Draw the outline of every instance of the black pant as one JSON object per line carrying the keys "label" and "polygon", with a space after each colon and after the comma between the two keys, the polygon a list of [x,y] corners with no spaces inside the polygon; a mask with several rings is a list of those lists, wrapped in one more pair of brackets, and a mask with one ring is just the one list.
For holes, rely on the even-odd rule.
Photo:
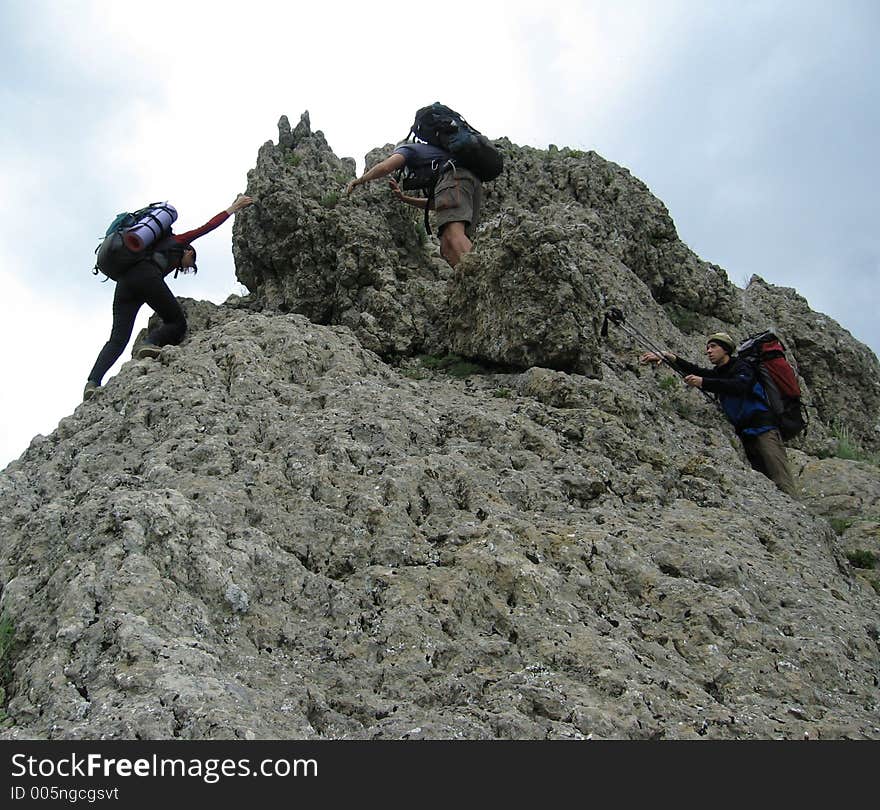
{"label": "black pant", "polygon": [[113,322],[110,338],[100,352],[88,379],[100,386],[105,374],[122,354],[130,338],[139,308],[146,303],[162,318],[162,325],[148,334],[146,342],[159,346],[180,343],[186,332],[187,325],[183,309],[167,285],[159,268],[151,262],[141,262],[128,269],[116,284],[113,305]]}

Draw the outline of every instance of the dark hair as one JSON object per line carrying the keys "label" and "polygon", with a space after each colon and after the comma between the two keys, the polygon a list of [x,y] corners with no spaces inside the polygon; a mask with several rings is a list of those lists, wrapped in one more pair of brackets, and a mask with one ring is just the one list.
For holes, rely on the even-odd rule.
{"label": "dark hair", "polygon": [[186,251],[191,251],[193,254],[193,264],[195,267],[196,258],[197,254],[195,249],[192,244],[186,243],[182,243],[182,252],[181,257]]}
{"label": "dark hair", "polygon": [[[197,273],[198,269],[196,263],[197,254],[195,249],[190,243],[182,243],[181,248],[182,246],[179,262],[184,273],[188,273],[191,269],[193,273]],[[192,265],[191,268],[182,268],[182,262],[183,256],[187,251],[191,251],[193,255]]]}
{"label": "dark hair", "polygon": [[[196,260],[196,252],[191,244],[184,242],[179,242],[172,236],[167,239],[157,250],[164,254],[168,262],[168,269],[175,269],[175,277],[179,271],[183,270],[188,273],[189,269],[197,273]],[[183,255],[188,251],[192,251],[193,255],[193,268],[182,268]]]}

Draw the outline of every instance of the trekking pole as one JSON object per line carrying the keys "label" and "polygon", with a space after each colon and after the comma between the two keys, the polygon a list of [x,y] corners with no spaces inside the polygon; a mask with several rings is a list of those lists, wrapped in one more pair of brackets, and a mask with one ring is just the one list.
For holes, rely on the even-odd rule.
{"label": "trekking pole", "polygon": [[[664,351],[653,344],[651,340],[642,333],[638,329],[627,323],[623,312],[618,308],[612,308],[606,312],[601,331],[602,337],[607,337],[608,331],[608,323],[610,322],[641,343],[671,368],[683,379],[688,376],[664,355]],[[717,405],[717,400],[701,388],[698,388],[699,392],[709,401]]]}
{"label": "trekking pole", "polygon": [[653,344],[651,340],[630,324],[627,323],[624,314],[619,308],[613,308],[606,312],[601,332],[602,337],[607,337],[608,331],[608,322],[612,323],[626,333],[634,338],[653,353],[665,363],[675,370],[680,376],[684,376],[665,355],[663,351]]}

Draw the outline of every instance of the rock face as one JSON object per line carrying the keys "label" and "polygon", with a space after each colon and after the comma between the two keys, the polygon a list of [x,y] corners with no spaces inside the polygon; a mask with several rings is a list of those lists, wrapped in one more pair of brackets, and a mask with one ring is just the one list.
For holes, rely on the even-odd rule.
{"label": "rock face", "polygon": [[590,269],[602,263],[602,258],[585,242],[570,239],[566,229],[550,221],[528,216],[515,223],[504,222],[487,233],[484,248],[467,256],[458,266],[449,287],[449,347],[454,353],[520,368],[539,366],[567,370],[595,377],[601,377],[598,313],[601,307]]}
{"label": "rock face", "polygon": [[840,544],[855,573],[880,593],[880,483],[876,466],[860,462],[836,458],[822,459],[811,458],[801,467],[800,478],[807,505],[812,513],[826,517],[840,537]]}
{"label": "rock face", "polygon": [[301,313],[319,324],[340,324],[350,327],[364,346],[385,356],[408,355],[421,350],[437,351],[440,347],[435,333],[443,317],[438,310],[445,300],[442,278],[449,275],[420,244],[426,239],[411,210],[393,203],[386,190],[377,186],[354,201],[344,198],[344,187],[354,174],[354,161],[337,159],[320,132],[310,133],[307,113],[292,133],[285,117],[280,121],[280,145],[267,143],[260,149],[256,167],[248,176],[248,192],[259,201],[234,223],[234,252],[238,277],[261,304],[275,311]]}
{"label": "rock face", "polygon": [[[666,207],[631,173],[593,152],[519,147],[504,138],[495,142],[505,157],[505,173],[485,188],[484,212],[474,252],[453,271],[439,258],[436,239],[426,237],[420,213],[397,203],[380,181],[345,198],[344,186],[354,175],[354,161],[335,157],[321,132],[312,133],[307,112],[293,132],[285,116],[279,123],[279,143],[265,143],[248,178],[248,192],[260,202],[236,216],[233,234],[238,278],[251,292],[254,305],[272,311],[301,313],[317,324],[349,326],[362,345],[394,363],[419,353],[464,355],[490,365],[523,370],[536,365],[600,378],[603,364],[614,365],[626,348],[631,359],[642,346],[617,334],[602,342],[598,333],[606,308],[621,307],[655,343],[699,362],[706,334],[723,329],[739,340],[770,327],[779,333],[801,375],[813,425],[799,445],[818,453],[833,443],[832,432],[844,425],[867,450],[880,451],[880,366],[873,354],[828,317],[812,312],[798,294],[754,279],[745,293],[732,285],[723,269],[697,257],[678,237]],[[392,152],[390,144],[367,155],[368,167]]]}
{"label": "rock face", "polygon": [[[524,149],[502,141],[508,174],[487,190],[487,217],[475,250],[452,272],[436,260],[436,244],[419,236],[419,221],[378,188],[348,200],[323,197],[351,177],[352,165],[336,158],[304,117],[294,131],[282,119],[280,143],[263,145],[248,187],[260,202],[237,216],[234,247],[240,277],[252,294],[220,305],[186,301],[190,335],[154,360],[134,361],[0,475],[0,611],[14,638],[0,660],[7,738],[793,738],[880,738],[877,532],[880,474],[874,464],[817,456],[830,437],[823,415],[791,457],[805,493],[793,501],[742,462],[738,441],[712,406],[663,370],[636,366],[637,345],[620,329],[600,337],[598,314],[619,305],[656,341],[695,358],[706,329],[749,331],[773,318],[791,346],[818,409],[843,411],[869,448],[871,416],[856,412],[876,401],[859,374],[876,374],[877,360],[826,318],[794,307],[795,295],[754,280],[745,293],[679,243],[666,210],[630,174],[592,154]],[[837,340],[851,391],[837,391],[819,360],[829,340]],[[465,368],[438,361],[449,351],[486,364]]]}

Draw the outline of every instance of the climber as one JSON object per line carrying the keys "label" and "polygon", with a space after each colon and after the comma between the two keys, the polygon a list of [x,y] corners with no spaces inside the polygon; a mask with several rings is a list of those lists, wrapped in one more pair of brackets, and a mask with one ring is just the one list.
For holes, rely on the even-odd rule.
{"label": "climber", "polygon": [[394,178],[389,181],[390,188],[396,197],[403,202],[417,208],[435,211],[441,255],[453,269],[463,256],[473,249],[472,238],[479,219],[483,185],[473,172],[452,163],[450,154],[437,146],[419,142],[399,144],[389,157],[374,166],[357,179],[350,182],[345,191],[349,196],[356,187],[405,169],[414,176],[430,174],[432,169],[440,171],[433,194],[426,198],[405,195]]}
{"label": "climber", "polygon": [[715,394],[728,419],[733,425],[742,442],[746,457],[753,468],[772,480],[779,489],[793,497],[798,494],[776,419],[770,409],[761,383],[757,381],[755,367],[746,359],[735,356],[735,344],[728,333],[718,332],[708,336],[705,352],[713,368],[701,368],[668,352],[647,352],[639,357],[642,363],[663,363],[664,359],[685,375],[684,380],[690,386]]}
{"label": "climber", "polygon": [[113,320],[110,338],[101,350],[89,375],[83,394],[83,401],[90,399],[101,386],[103,377],[124,351],[132,332],[137,314],[143,304],[148,304],[161,318],[163,323],[149,333],[135,355],[136,359],[153,358],[158,355],[162,346],[180,343],[185,334],[187,326],[183,309],[165,282],[164,277],[174,270],[186,273],[196,270],[196,253],[191,244],[194,240],[217,228],[236,212],[253,203],[253,198],[239,194],[232,204],[199,228],[180,234],[172,234],[125,271],[117,280],[113,303]]}

